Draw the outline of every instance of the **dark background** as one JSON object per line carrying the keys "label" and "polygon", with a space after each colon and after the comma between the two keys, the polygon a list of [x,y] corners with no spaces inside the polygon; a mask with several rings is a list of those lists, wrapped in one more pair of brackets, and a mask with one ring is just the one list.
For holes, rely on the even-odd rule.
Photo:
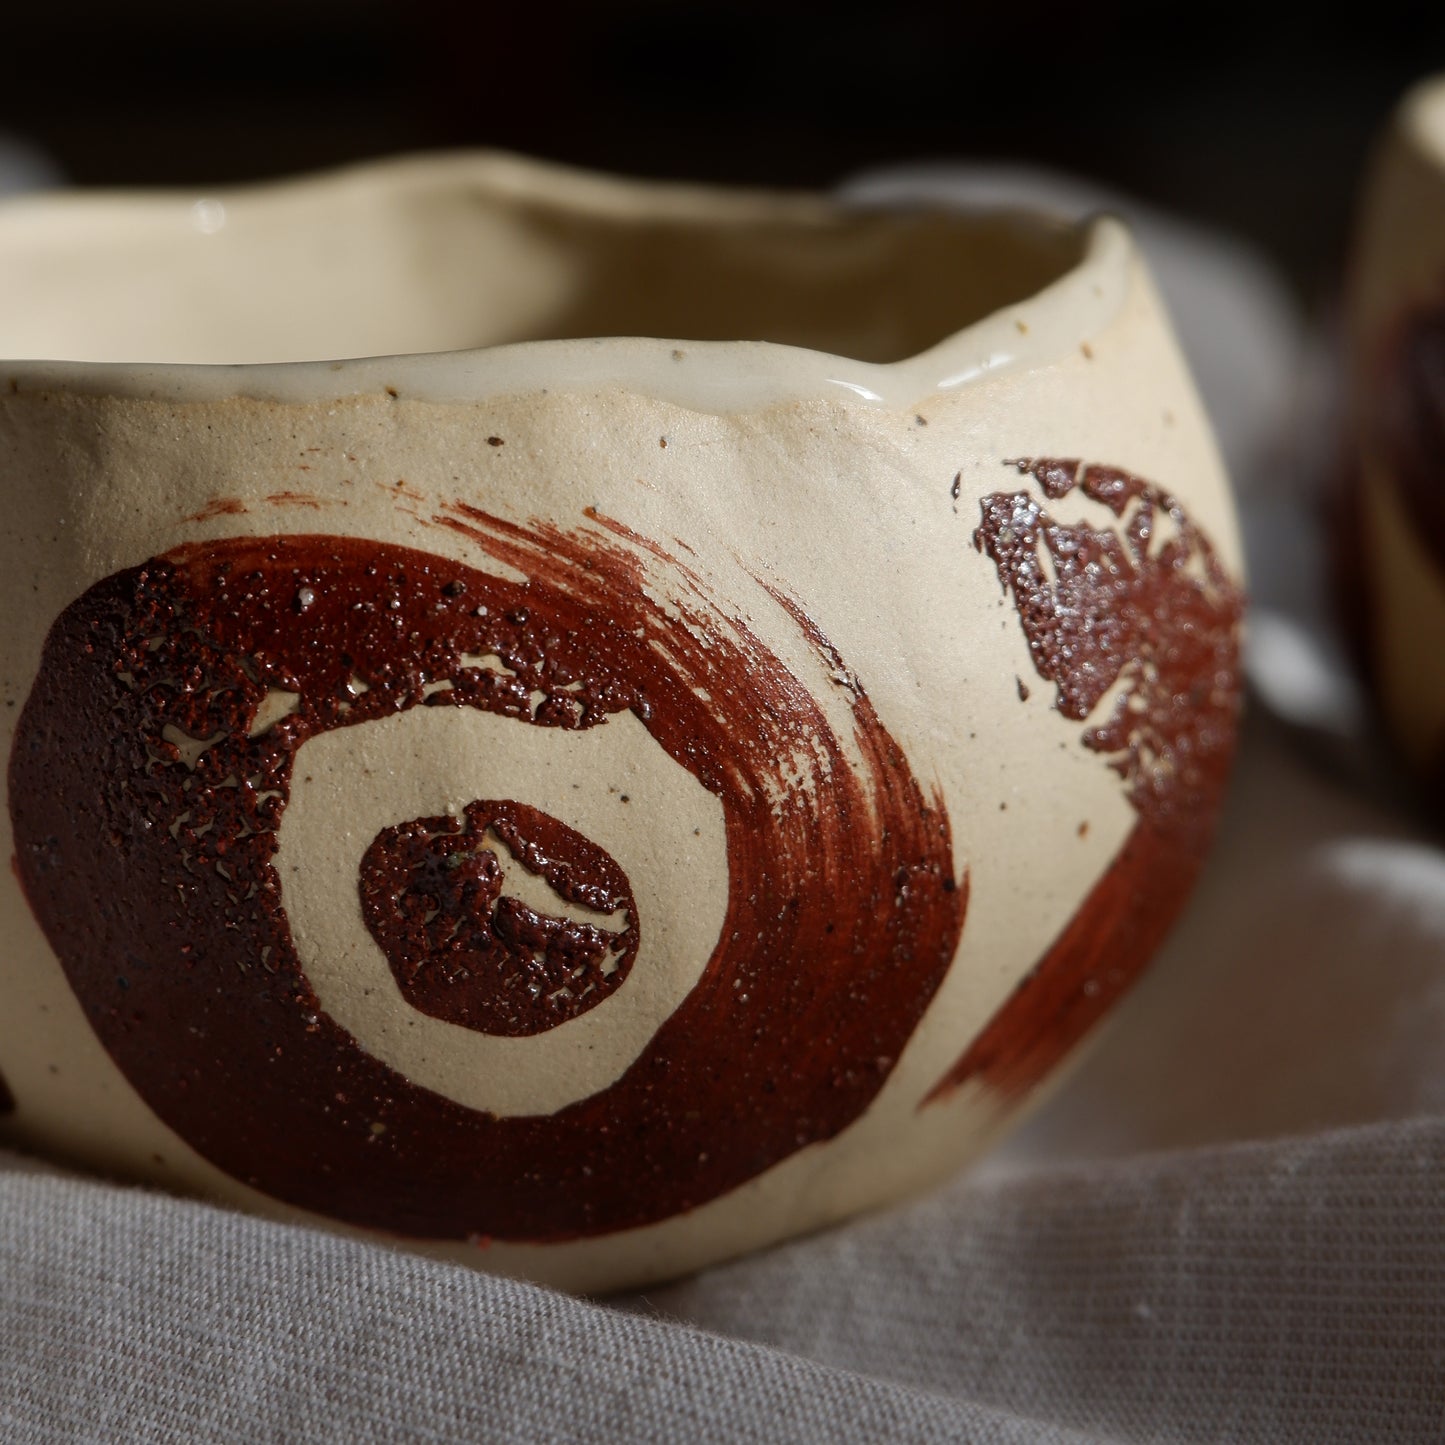
{"label": "dark background", "polygon": [[0,19],[0,126],[38,142],[77,183],[218,185],[418,148],[488,145],[634,174],[787,185],[824,186],[866,165],[929,157],[1016,159],[1077,171],[1253,239],[1282,264],[1305,299],[1328,299],[1344,252],[1353,197],[1372,141],[1404,86],[1445,64],[1445,4],[1353,4],[1331,25],[1317,7],[1143,5],[863,4],[664,3],[660,0],[457,5],[436,0],[249,0],[245,2],[32,0]]}

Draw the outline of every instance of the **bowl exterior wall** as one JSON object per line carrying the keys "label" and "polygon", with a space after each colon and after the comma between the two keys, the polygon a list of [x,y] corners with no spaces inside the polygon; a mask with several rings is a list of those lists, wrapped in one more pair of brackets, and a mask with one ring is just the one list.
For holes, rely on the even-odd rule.
{"label": "bowl exterior wall", "polygon": [[4,1141],[260,1211],[387,1235],[438,1254],[582,1290],[641,1285],[828,1223],[939,1181],[1019,1113],[1146,963],[1202,861],[1232,748],[1241,606],[1239,551],[1227,488],[1194,393],[1147,278],[1135,268],[1114,321],[1046,362],[888,406],[835,390],[747,410],[685,407],[630,384],[547,386],[440,402],[416,394],[401,358],[387,387],[314,401],[124,395],[0,383],[1,588],[0,745],[6,759],[0,1057]]}

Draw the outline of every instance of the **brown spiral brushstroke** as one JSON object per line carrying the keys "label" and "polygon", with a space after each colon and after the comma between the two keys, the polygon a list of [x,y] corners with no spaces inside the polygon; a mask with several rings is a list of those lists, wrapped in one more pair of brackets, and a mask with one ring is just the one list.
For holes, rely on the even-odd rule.
{"label": "brown spiral brushstroke", "polygon": [[1233,751],[1240,686],[1239,631],[1245,600],[1177,500],[1125,471],[1071,460],[1043,459],[1012,463],[1054,501],[1076,489],[1120,518],[1117,529],[1058,523],[1027,490],[985,497],[975,545],[989,556],[1014,600],[1038,676],[1055,686],[1058,711],[1082,724],[1116,685],[1120,689],[1111,713],[1082,734],[1084,746],[1106,756],[1123,781],[1139,820],[1106,873],[1041,960],[923,1102],[926,1106],[975,1078],[1005,1096],[1019,1096],[1045,1077],[1125,991],[1149,961],[1193,886],[1216,821]]}
{"label": "brown spiral brushstroke", "polygon": [[[543,523],[519,527],[460,504],[438,519],[529,580],[519,583],[409,548],[316,534],[216,541],[186,547],[99,581],[56,619],[15,737],[8,776],[23,888],[99,1038],[149,1107],[219,1169],[281,1200],[351,1223],[418,1237],[561,1240],[654,1223],[716,1197],[856,1120],[880,1090],[953,959],[964,917],[942,800],[923,792],[861,687],[848,691],[849,738],[837,736],[822,705],[745,623],[720,611],[698,577],[655,546],[602,519],[578,532]],[[310,736],[416,707],[477,707],[531,726],[584,729],[630,709],[662,748],[723,802],[729,875],[725,924],[698,984],[614,1084],[549,1116],[494,1118],[415,1085],[364,1051],[319,1005],[295,951],[272,858],[299,751]],[[257,711],[270,688],[298,694],[295,710],[252,738]],[[466,665],[462,654],[498,655],[506,671]]]}

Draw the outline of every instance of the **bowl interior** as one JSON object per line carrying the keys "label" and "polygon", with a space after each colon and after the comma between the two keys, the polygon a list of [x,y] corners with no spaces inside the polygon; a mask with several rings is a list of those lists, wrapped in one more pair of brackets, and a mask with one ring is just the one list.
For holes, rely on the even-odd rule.
{"label": "bowl interior", "polygon": [[737,194],[604,180],[499,157],[467,156],[390,163],[314,179],[213,195],[143,193],[25,199],[0,208],[0,356],[14,359],[118,362],[253,363],[453,351],[530,340],[617,336],[780,342],[872,362],[901,361],[1010,304],[1025,300],[1081,263],[1087,240],[1082,228],[1016,215],[851,213],[814,198]]}

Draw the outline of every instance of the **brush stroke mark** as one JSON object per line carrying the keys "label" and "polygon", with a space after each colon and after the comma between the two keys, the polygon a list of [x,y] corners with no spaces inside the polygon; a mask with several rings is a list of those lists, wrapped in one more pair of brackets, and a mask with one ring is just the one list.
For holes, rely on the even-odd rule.
{"label": "brush stroke mark", "polygon": [[[964,917],[943,801],[920,787],[861,686],[848,690],[846,739],[818,700],[741,619],[665,549],[594,513],[586,526],[517,525],[458,502],[433,518],[475,546],[479,568],[391,544],[328,536],[241,538],[190,545],[97,582],[54,623],[10,756],[11,807],[24,890],[99,1038],[145,1102],[201,1155],[245,1184],[321,1215],[414,1237],[561,1241],[654,1223],[715,1198],[855,1121],[877,1095],[952,962]],[[723,802],[729,875],[725,924],[696,987],[612,1085],[549,1116],[495,1118],[413,1084],[367,1052],[319,1006],[293,942],[273,861],[296,766],[308,738],[417,707],[476,707],[538,728],[590,728],[629,710],[666,752]],[[573,845],[578,887],[624,888],[597,856]],[[509,811],[523,855],[529,826],[516,799],[479,800],[493,822]]]}
{"label": "brush stroke mark", "polygon": [[[975,544],[993,562],[1002,585],[1013,598],[1037,675],[1055,687],[1055,705],[1064,716],[1083,725],[1112,691],[1113,710],[1083,731],[1083,746],[1105,757],[1121,778],[1138,820],[1110,867],[1050,948],[919,1107],[947,1097],[968,1080],[978,1080],[1009,1099],[1023,1095],[1048,1074],[1135,980],[1153,955],[1193,887],[1215,825],[1233,754],[1240,689],[1239,635],[1245,600],[1218,560],[1211,544],[1173,497],[1117,468],[1046,458],[1009,463],[1036,482],[1043,500],[1028,490],[984,497]],[[1119,523],[1101,528],[1055,521],[1042,506],[1076,491],[1111,512]]]}

